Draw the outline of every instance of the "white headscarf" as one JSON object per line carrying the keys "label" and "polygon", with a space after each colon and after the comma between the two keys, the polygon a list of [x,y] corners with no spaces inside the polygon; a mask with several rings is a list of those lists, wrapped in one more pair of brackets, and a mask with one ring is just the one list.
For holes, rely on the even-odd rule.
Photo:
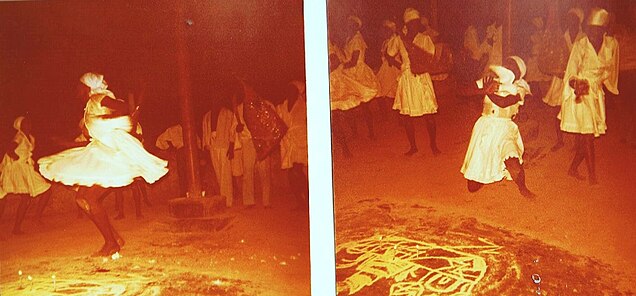
{"label": "white headscarf", "polygon": [[389,29],[395,33],[397,30],[397,26],[395,22],[389,20],[385,20],[383,23],[383,26]]}
{"label": "white headscarf", "polygon": [[82,83],[90,88],[89,96],[96,94],[104,94],[114,99],[115,97],[113,93],[107,89],[108,87],[103,75],[89,72],[82,75],[80,79]]}
{"label": "white headscarf", "polygon": [[608,25],[609,23],[609,14],[605,9],[599,8],[596,8],[592,9],[588,18],[587,24],[591,26],[601,26],[603,27]]}
{"label": "white headscarf", "polygon": [[581,25],[583,23],[584,19],[584,12],[581,8],[575,7],[576,8],[571,8],[568,12],[568,14],[571,14],[576,16],[579,20],[579,25]]}
{"label": "white headscarf", "polygon": [[22,129],[22,124],[25,118],[24,116],[19,116],[14,120],[13,127],[17,132],[16,137],[22,136],[28,141],[32,144],[33,144],[33,140],[34,140],[32,136],[26,134]]}
{"label": "white headscarf", "polygon": [[509,56],[510,59],[514,60],[518,67],[520,71],[520,77],[517,79],[523,79],[527,71],[527,68],[525,62],[518,56]]}
{"label": "white headscarf", "polygon": [[348,20],[351,21],[357,25],[357,30],[360,30],[362,26],[362,22],[360,18],[358,16],[352,15],[348,17]]}
{"label": "white headscarf", "polygon": [[415,20],[420,19],[420,12],[413,8],[406,8],[403,16],[405,24],[411,21]]}

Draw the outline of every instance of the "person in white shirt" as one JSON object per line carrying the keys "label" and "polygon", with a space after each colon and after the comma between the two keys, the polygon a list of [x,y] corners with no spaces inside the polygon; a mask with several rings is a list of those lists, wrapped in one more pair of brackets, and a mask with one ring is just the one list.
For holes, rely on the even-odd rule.
{"label": "person in white shirt", "polygon": [[[231,101],[228,97],[220,99],[222,103],[218,115],[214,119],[212,111],[207,112],[204,116],[203,123],[203,144],[205,149],[209,152],[209,156],[211,160],[216,178],[220,188],[220,194],[226,198],[226,206],[231,207],[233,203],[233,189],[232,160],[236,157],[235,150],[235,145],[236,133],[232,126],[234,118],[234,114],[232,110]],[[216,120],[216,125],[211,121]]]}
{"label": "person in white shirt", "polygon": [[[184,144],[182,126],[178,124],[166,129],[163,133],[159,135],[156,141],[156,147],[164,151],[168,151],[175,160],[176,158],[177,171],[179,182],[180,194],[185,195],[187,191],[186,161],[186,152],[184,148]],[[197,135],[197,144],[198,148],[201,148],[201,142],[199,137]]]}
{"label": "person in white shirt", "polygon": [[308,205],[308,181],[307,177],[308,159],[307,132],[307,112],[306,103],[305,84],[299,81],[293,81],[288,85],[284,102],[277,106],[277,112],[288,128],[287,132],[280,143],[281,168],[288,171],[288,176],[290,185],[298,203],[297,208],[306,208]]}
{"label": "person in white shirt", "polygon": [[584,178],[578,174],[578,166],[585,160],[588,171],[588,180],[591,185],[598,184],[595,168],[595,158],[594,139],[605,133],[607,128],[606,121],[604,86],[610,93],[618,94],[619,58],[619,45],[615,38],[607,35],[607,26],[609,22],[609,14],[605,9],[595,8],[589,13],[586,30],[586,36],[574,43],[569,59],[564,77],[564,81],[568,84],[563,88],[563,100],[559,117],[561,121],[561,130],[575,135],[575,143],[576,153],[568,172],[572,176],[580,180]]}
{"label": "person in white shirt", "polygon": [[[248,88],[243,81],[236,81],[237,85],[232,99],[235,106],[234,111],[235,115],[233,118],[232,128],[237,134],[237,142],[235,145],[240,145],[242,153],[243,176],[242,181],[242,197],[244,206],[248,208],[252,208],[256,205],[255,194],[255,176],[258,175],[261,187],[260,190],[262,198],[262,204],[265,209],[271,207],[270,201],[271,193],[271,158],[269,155],[261,160],[257,160],[257,153],[251,132],[246,125],[244,115],[244,102],[247,96],[256,96],[254,92],[247,93],[246,89]],[[273,110],[274,106],[269,102],[264,100]]]}

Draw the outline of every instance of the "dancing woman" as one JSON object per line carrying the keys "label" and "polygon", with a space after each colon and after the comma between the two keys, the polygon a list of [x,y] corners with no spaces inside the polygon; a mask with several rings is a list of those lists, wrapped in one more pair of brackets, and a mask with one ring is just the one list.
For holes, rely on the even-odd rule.
{"label": "dancing woman", "polygon": [[146,151],[140,141],[130,134],[132,126],[131,117],[125,115],[129,107],[122,101],[116,100],[114,94],[108,90],[103,75],[92,73],[86,73],[80,79],[80,97],[87,101],[84,116],[84,123],[92,140],[86,146],[73,148],[39,159],[40,171],[45,178],[71,186],[79,185],[76,201],[99,230],[105,241],[103,247],[93,255],[98,256],[111,256],[120,250],[124,242],[112,226],[104,209],[102,203],[110,188],[123,187],[132,183],[136,177],[142,177],[147,183],[153,183],[159,179],[167,173],[167,162],[154,156]]}

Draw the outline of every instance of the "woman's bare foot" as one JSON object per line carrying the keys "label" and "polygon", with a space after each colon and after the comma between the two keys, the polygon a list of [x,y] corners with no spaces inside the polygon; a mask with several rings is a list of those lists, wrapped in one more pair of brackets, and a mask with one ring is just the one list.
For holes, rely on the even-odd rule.
{"label": "woman's bare foot", "polygon": [[569,175],[580,181],[584,181],[585,179],[584,177],[579,174],[576,170],[569,170],[568,172],[568,176]]}
{"label": "woman's bare foot", "polygon": [[411,156],[418,152],[418,149],[417,148],[413,148],[413,146],[410,150],[403,154],[406,156]]}
{"label": "woman's bare foot", "polygon": [[120,251],[120,247],[116,242],[114,243],[105,243],[100,250],[96,252],[91,255],[93,257],[109,257],[116,253]]}

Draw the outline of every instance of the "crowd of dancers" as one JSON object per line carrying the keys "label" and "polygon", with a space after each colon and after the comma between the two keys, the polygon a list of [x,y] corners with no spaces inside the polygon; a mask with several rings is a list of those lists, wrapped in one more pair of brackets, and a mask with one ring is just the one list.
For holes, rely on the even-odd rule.
{"label": "crowd of dancers", "polygon": [[[116,97],[101,74],[87,73],[81,76],[78,85],[78,95],[85,104],[84,115],[80,121],[78,136],[66,150],[37,160],[37,167],[32,155],[36,144],[29,117],[20,116],[15,119],[13,126],[16,132],[0,165],[0,215],[4,210],[8,195],[19,196],[19,204],[12,233],[16,235],[23,234],[22,223],[32,200],[37,200],[36,219],[41,224],[42,214],[51,196],[51,185],[55,184],[75,190],[75,200],[80,214],[89,217],[106,242],[93,256],[111,256],[118,253],[125,243],[110,221],[109,216],[103,205],[103,200],[112,192],[116,196],[118,213],[116,219],[123,218],[122,189],[131,188],[134,197],[137,217],[141,217],[140,205],[142,199],[149,205],[146,185],[154,183],[168,173],[168,162],[148,152],[142,142],[142,131],[138,121],[139,106],[130,106],[127,102]],[[304,83],[294,80],[286,86],[283,103],[275,106],[259,96],[243,81],[236,78],[229,91],[210,103],[221,107],[215,119],[209,111],[203,121],[203,148],[208,151],[220,191],[215,192],[225,197],[227,207],[233,206],[233,178],[240,177],[244,206],[254,207],[254,175],[257,170],[262,188],[263,206],[270,207],[271,183],[271,160],[273,151],[280,151],[281,169],[288,171],[289,181],[299,208],[306,208],[308,204],[306,108]],[[256,102],[265,102],[270,108],[272,119],[280,121],[286,132],[274,145],[280,143],[280,149],[256,154],[262,143],[252,137],[251,128],[262,134],[262,128],[257,124],[270,124],[266,122],[245,121],[246,105],[252,106]],[[182,129],[170,129],[156,140],[159,147],[183,148]]]}
{"label": "crowd of dancers", "polygon": [[[515,118],[527,96],[539,97],[554,110],[557,140],[551,150],[555,151],[563,147],[563,133],[574,134],[576,151],[570,166],[569,175],[584,181],[578,169],[582,162],[586,162],[588,183],[597,184],[594,144],[594,139],[606,132],[605,90],[617,95],[619,70],[623,71],[623,64],[619,64],[619,46],[615,34],[609,34],[610,16],[606,9],[596,8],[589,11],[586,18],[583,9],[573,8],[568,12],[564,23],[566,30],[558,35],[567,47],[563,57],[563,69],[543,74],[538,64],[547,42],[561,43],[544,39],[543,16],[538,16],[533,21],[538,31],[530,38],[534,45],[527,63],[517,55],[502,57],[502,24],[495,18],[487,26],[483,40],[474,25],[467,28],[461,53],[457,55],[454,67],[457,95],[476,96],[484,100],[481,116],[475,124],[460,172],[466,177],[468,190],[473,193],[485,185],[506,179],[515,181],[522,195],[530,198],[536,195],[527,188],[523,163],[524,145]],[[429,137],[430,148],[433,155],[439,155],[435,118],[438,108],[433,81],[443,73],[448,74],[448,62],[440,51],[447,50],[435,41],[439,34],[428,26],[428,21],[415,8],[405,8],[402,24],[387,20],[382,23],[385,39],[379,52],[382,63],[375,73],[365,62],[365,57],[371,55],[361,33],[362,20],[354,15],[348,17],[343,27],[346,37],[338,44],[334,27],[330,28],[329,40],[330,90],[334,142],[348,159],[353,156],[347,141],[347,133],[353,117],[352,112],[363,114],[368,122],[370,138],[374,138],[373,125],[369,104],[374,101],[392,101],[392,109],[399,113],[409,145],[405,155],[410,156],[418,152],[414,123],[416,118],[423,117]],[[631,101],[627,112],[633,113],[634,105]],[[630,29],[624,36],[633,36]],[[627,137],[633,140],[633,126],[631,134]],[[633,116],[628,114],[632,126]]]}

